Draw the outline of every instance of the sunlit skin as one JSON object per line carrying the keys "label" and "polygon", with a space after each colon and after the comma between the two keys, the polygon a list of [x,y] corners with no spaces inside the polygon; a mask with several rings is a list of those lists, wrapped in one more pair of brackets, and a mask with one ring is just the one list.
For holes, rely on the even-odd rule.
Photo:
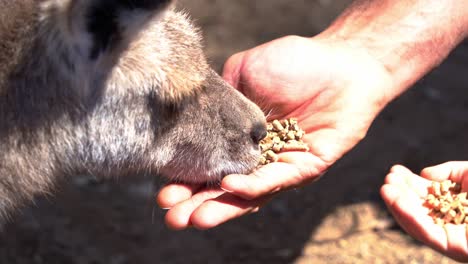
{"label": "sunlit skin", "polygon": [[442,226],[435,224],[432,218],[428,215],[429,209],[424,206],[424,199],[428,193],[428,189],[432,181],[441,181],[449,179],[454,182],[461,183],[463,192],[468,191],[468,162],[449,162],[425,169],[421,172],[421,176],[415,174],[408,169],[400,165],[393,167],[390,171],[385,180],[385,184],[381,189],[381,195],[390,211],[403,229],[412,236],[440,252],[459,261],[468,261],[468,247],[466,225],[459,225],[449,224]]}
{"label": "sunlit skin", "polygon": [[[169,226],[175,229],[182,229],[190,225],[203,229],[214,227],[228,220],[256,210],[278,192],[306,184],[314,180],[326,171],[326,169],[363,138],[374,117],[383,106],[381,94],[362,90],[366,87],[389,87],[390,81],[384,69],[370,58],[349,52],[346,48],[306,38],[294,37],[286,37],[269,43],[233,57],[225,66],[224,77],[248,96],[261,102],[268,102],[270,117],[278,119],[295,117],[307,134],[303,139],[310,147],[310,152],[288,152],[279,155],[279,162],[270,164],[261,168],[249,175],[229,175],[223,179],[220,189],[200,190],[195,186],[169,185],[160,192],[158,199],[160,206],[164,208],[171,208],[165,217]],[[338,78],[329,74],[339,71]],[[360,67],[356,67],[356,60],[361,60]],[[352,93],[359,89],[361,93]]]}
{"label": "sunlit skin", "polygon": [[[376,116],[391,101],[405,91],[432,69],[442,62],[449,52],[468,35],[468,9],[464,0],[448,0],[444,1],[418,0],[399,1],[385,0],[380,1],[358,0],[347,9],[327,30],[312,38],[290,36],[278,39],[232,56],[225,64],[223,77],[248,97],[261,106],[270,119],[297,118],[301,126],[307,133],[303,140],[309,145],[310,152],[292,152],[279,154],[279,162],[264,166],[249,175],[227,175],[217,188],[207,189],[192,185],[170,184],[164,187],[157,196],[158,205],[167,210],[166,223],[172,229],[181,230],[192,226],[199,229],[213,228],[227,221],[258,210],[279,192],[309,184],[325,173],[327,169],[363,139]],[[432,222],[421,202],[429,182],[401,167],[394,167],[388,177],[381,193],[394,217],[409,234],[437,250],[455,259],[466,260],[468,256],[466,233],[464,227],[447,226],[447,231]],[[446,171],[424,170],[422,176],[441,179],[449,177]],[[455,168],[468,167],[465,163],[450,163],[443,165]],[[451,176],[452,180],[460,181],[462,177]]]}

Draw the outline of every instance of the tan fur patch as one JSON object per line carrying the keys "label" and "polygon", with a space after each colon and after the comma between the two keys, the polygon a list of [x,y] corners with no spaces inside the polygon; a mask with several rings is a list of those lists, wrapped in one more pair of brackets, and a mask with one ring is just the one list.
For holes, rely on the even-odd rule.
{"label": "tan fur patch", "polygon": [[131,87],[140,87],[144,92],[157,87],[156,91],[163,101],[172,102],[180,102],[185,96],[190,96],[200,89],[206,78],[206,73],[210,69],[200,46],[200,37],[197,31],[186,19],[183,15],[170,12],[163,20],[160,24],[149,24],[147,29],[138,34],[121,57],[113,71],[109,81],[110,86],[116,89]]}

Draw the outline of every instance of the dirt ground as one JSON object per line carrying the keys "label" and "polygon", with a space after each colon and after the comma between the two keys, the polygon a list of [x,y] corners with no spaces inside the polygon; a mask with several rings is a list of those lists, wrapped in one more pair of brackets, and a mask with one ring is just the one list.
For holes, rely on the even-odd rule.
{"label": "dirt ground", "polygon": [[[450,160],[468,160],[468,98],[467,93],[468,43],[464,43],[454,51],[445,63],[422,80],[411,90],[390,105],[374,123],[367,138],[333,167],[323,179],[305,188],[280,195],[258,213],[231,222],[213,230],[203,232],[194,230],[175,232],[168,230],[163,223],[164,211],[156,207],[154,201],[155,190],[151,178],[139,177],[112,182],[98,183],[87,177],[77,177],[72,181],[62,185],[56,196],[37,198],[36,202],[13,219],[0,236],[0,263],[11,264],[22,263],[67,264],[231,263],[452,263],[454,262],[420,244],[403,233],[388,214],[378,194],[386,173],[392,164],[401,163],[416,171],[426,166]],[[202,27],[206,42],[206,50],[214,67],[220,70],[225,59],[231,54],[281,36],[292,34],[311,36],[323,29],[349,1],[315,0],[205,0],[193,1],[185,0],[180,3]]]}

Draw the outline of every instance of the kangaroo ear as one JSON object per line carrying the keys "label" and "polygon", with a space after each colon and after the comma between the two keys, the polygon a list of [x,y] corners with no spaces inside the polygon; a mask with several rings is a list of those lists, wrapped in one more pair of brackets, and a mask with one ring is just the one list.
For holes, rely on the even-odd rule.
{"label": "kangaroo ear", "polygon": [[86,12],[85,25],[87,32],[91,35],[92,45],[90,52],[91,60],[97,57],[110,46],[112,41],[121,42],[129,38],[137,32],[150,19],[166,10],[171,4],[172,0],[97,0],[91,2]]}
{"label": "kangaroo ear", "polygon": [[77,44],[81,52],[85,52],[91,59],[95,59],[102,53],[116,45],[123,44],[142,29],[147,22],[162,14],[168,9],[170,9],[174,0],[44,0],[46,9],[54,18],[56,14],[63,14],[66,16],[59,16],[60,23],[68,25],[69,36],[73,37],[73,43]]}

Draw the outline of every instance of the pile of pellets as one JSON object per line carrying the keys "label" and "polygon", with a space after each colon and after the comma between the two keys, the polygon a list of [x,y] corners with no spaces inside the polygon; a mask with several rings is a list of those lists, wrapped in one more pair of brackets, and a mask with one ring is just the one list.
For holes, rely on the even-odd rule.
{"label": "pile of pellets", "polygon": [[303,136],[304,138],[305,133],[298,125],[297,119],[292,118],[288,119],[280,120],[275,120],[271,122],[267,123],[267,128],[268,132],[266,137],[260,142],[260,146],[262,154],[259,164],[259,166],[265,165],[274,162],[278,161],[278,153],[290,151],[303,151],[305,152],[309,150],[307,144],[302,141]]}
{"label": "pile of pellets", "polygon": [[425,204],[430,210],[429,214],[433,219],[435,223],[439,225],[452,224],[468,224],[468,205],[467,192],[461,192],[461,185],[448,180],[441,182],[433,182],[429,188],[429,192],[425,200]]}

